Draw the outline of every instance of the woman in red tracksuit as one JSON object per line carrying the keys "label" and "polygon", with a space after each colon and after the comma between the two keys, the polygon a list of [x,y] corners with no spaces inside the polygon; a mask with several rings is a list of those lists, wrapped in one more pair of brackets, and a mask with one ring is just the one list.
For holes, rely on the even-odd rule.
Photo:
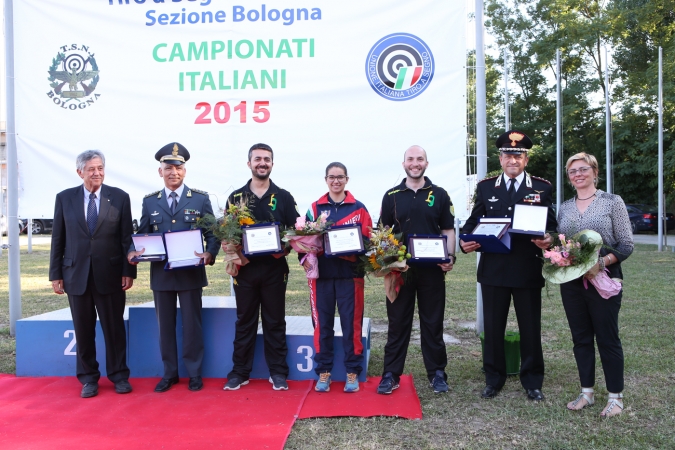
{"label": "woman in red tracksuit", "polygon": [[[330,390],[331,377],[334,355],[333,348],[334,332],[333,328],[336,304],[340,317],[345,358],[344,363],[347,373],[344,392],[355,392],[359,390],[358,377],[362,370],[363,357],[362,332],[364,301],[364,274],[357,256],[347,256],[328,258],[323,254],[318,257],[319,279],[308,280],[313,324],[314,324],[315,370],[319,377],[315,390],[325,392]],[[332,162],[326,169],[326,181],[329,191],[313,204],[307,214],[308,220],[314,220],[324,211],[329,212],[328,221],[336,225],[359,224],[366,243],[373,223],[365,206],[354,198],[350,192],[345,190],[348,179],[347,169],[342,163]]]}

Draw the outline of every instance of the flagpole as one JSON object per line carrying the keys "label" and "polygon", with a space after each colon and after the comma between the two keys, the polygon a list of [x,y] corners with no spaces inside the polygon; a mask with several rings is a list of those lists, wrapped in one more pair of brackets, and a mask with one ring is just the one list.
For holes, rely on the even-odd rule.
{"label": "flagpole", "polygon": [[609,90],[610,89],[609,80],[609,71],[607,47],[605,46],[604,50],[605,64],[605,86],[606,116],[606,192],[611,193],[613,192],[612,172],[612,161],[611,152],[612,148],[611,129],[611,116]]}
{"label": "flagpole", "polygon": [[563,155],[562,152],[562,104],[561,81],[561,57],[559,48],[556,52],[557,87],[556,110],[556,205],[557,207],[556,212],[560,211],[560,207],[563,199],[563,187],[562,164]]}
{"label": "flagpole", "polygon": [[[483,0],[475,0],[475,16],[476,26],[475,30],[476,60],[476,151],[477,181],[483,180],[487,173],[486,101],[485,60],[483,33],[484,35],[484,19],[483,15],[484,7]],[[476,288],[477,301],[476,306],[476,332],[479,334],[484,331],[483,310],[482,292],[478,282]],[[477,265],[480,260],[480,254],[477,257]]]}
{"label": "flagpole", "polygon": [[16,323],[22,316],[21,306],[20,254],[19,249],[19,230],[17,226],[18,220],[18,161],[16,143],[14,88],[14,53],[13,30],[13,0],[5,0],[4,21],[5,19],[6,97],[7,116],[6,139],[7,169],[8,235],[9,248],[8,253],[9,308],[10,330],[10,336],[16,336]]}
{"label": "flagpole", "polygon": [[664,223],[665,214],[664,213],[664,201],[663,197],[664,191],[663,144],[663,88],[662,65],[662,47],[659,47],[658,76],[658,215],[658,252],[663,251]]}
{"label": "flagpole", "polygon": [[508,84],[509,83],[508,76],[509,78],[508,69],[508,54],[506,49],[504,49],[503,56],[504,63],[503,67],[504,75],[504,96],[505,118],[504,120],[505,124],[505,131],[510,131],[510,104]]}

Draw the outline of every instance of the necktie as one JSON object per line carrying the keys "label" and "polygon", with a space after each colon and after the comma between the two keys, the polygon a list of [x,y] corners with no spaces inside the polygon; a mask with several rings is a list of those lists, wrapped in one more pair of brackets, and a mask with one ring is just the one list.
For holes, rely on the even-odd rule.
{"label": "necktie", "polygon": [[515,201],[516,191],[515,187],[516,179],[517,178],[511,178],[510,181],[510,185],[508,191],[510,195],[511,201]]}
{"label": "necktie", "polygon": [[171,191],[170,196],[172,200],[171,207],[170,206],[172,215],[175,213],[177,204],[177,196],[176,192],[172,192]]}
{"label": "necktie", "polygon": [[89,197],[89,201],[87,209],[87,224],[91,235],[93,235],[94,231],[96,227],[98,216],[95,200],[97,194],[91,193]]}

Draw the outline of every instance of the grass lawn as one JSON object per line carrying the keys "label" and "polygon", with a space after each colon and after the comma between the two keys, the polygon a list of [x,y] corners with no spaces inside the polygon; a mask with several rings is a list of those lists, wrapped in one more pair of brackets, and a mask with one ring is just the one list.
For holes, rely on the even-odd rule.
{"label": "grass lawn", "polygon": [[[475,321],[475,256],[460,255],[456,268],[447,276],[447,299],[444,332],[459,339],[461,343],[447,346],[449,363],[447,369],[450,393],[434,396],[427,383],[416,327],[409,349],[405,372],[413,374],[425,418],[417,421],[388,418],[349,418],[300,420],[296,422],[286,447],[290,449],[319,448],[353,448],[368,449],[413,448],[443,449],[452,448],[675,448],[675,253],[656,253],[656,245],[636,245],[636,252],[624,263],[625,289],[620,317],[620,329],[626,361],[625,414],[603,421],[599,416],[607,395],[599,359],[597,363],[596,406],[577,413],[567,412],[565,404],[576,397],[580,390],[569,331],[557,288],[552,286],[543,292],[542,337],[547,372],[543,389],[547,401],[535,405],[527,400],[517,377],[510,377],[500,395],[492,400],[481,400],[480,393],[485,384],[481,366],[480,342],[473,330],[462,327],[462,323]],[[53,294],[48,279],[48,245],[35,245],[32,255],[21,251],[23,317],[67,307],[67,297]],[[379,331],[373,334],[369,375],[381,376],[387,322],[381,279],[366,281],[366,314]],[[0,373],[15,373],[15,341],[9,336],[7,266],[6,251],[0,263]],[[287,294],[287,315],[310,315],[304,273],[293,263]],[[229,295],[230,289],[223,263],[208,268],[210,285],[203,295]],[[144,265],[127,299],[130,304],[150,301],[148,266]],[[508,329],[517,329],[512,310]]]}

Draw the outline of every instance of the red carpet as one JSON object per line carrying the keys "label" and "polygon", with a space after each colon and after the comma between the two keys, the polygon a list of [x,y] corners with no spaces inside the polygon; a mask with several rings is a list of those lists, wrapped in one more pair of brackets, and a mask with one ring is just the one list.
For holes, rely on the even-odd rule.
{"label": "red carpet", "polygon": [[12,375],[0,375],[0,449],[132,449],[143,448],[188,449],[218,448],[229,449],[282,449],[305,398],[313,385],[308,381],[289,381],[289,391],[273,391],[268,380],[251,380],[250,384],[237,391],[222,391],[223,379],[206,379],[204,389],[199,392],[188,392],[186,378],[163,395],[153,392],[157,379],[131,379],[134,392],[123,395],[115,394],[113,385],[106,379],[101,379],[98,397],[87,399],[79,398],[81,385],[75,377],[18,378]]}
{"label": "red carpet", "polygon": [[357,417],[390,416],[411,419],[422,419],[421,405],[414,386],[412,375],[403,375],[400,380],[400,387],[389,395],[380,395],[375,392],[382,377],[369,378],[366,383],[360,383],[360,391],[348,394],[343,392],[345,382],[332,382],[330,392],[322,393],[314,391],[313,386],[303,405],[298,418],[353,416]]}

